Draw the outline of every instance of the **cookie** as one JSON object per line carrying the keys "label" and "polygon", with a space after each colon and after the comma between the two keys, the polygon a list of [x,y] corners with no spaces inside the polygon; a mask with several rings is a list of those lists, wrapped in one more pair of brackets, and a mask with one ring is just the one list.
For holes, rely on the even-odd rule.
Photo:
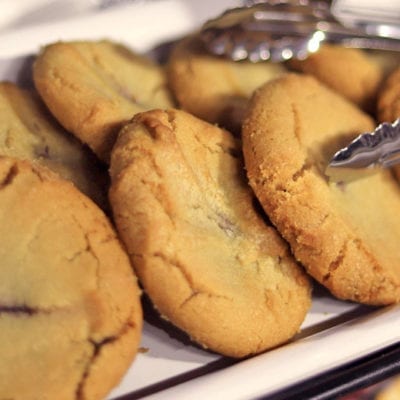
{"label": "cookie", "polygon": [[81,191],[95,201],[103,209],[107,208],[106,187],[108,183],[107,178],[108,174],[106,170],[88,148],[84,147],[80,142],[67,132],[55,121],[38,96],[34,91],[22,89],[12,83],[0,82],[0,155],[35,161],[60,174],[63,178],[71,180]]}
{"label": "cookie", "polygon": [[360,133],[372,131],[374,124],[370,117],[345,99],[321,84],[311,76],[289,74],[262,87],[253,97],[243,128],[242,134],[245,163],[250,184],[272,222],[289,243],[296,258],[314,278],[324,285],[338,298],[374,305],[394,303],[400,301],[400,257],[397,240],[400,236],[400,220],[394,216],[400,215],[400,193],[398,185],[388,170],[348,183],[331,183],[324,174],[327,164],[335,152]]}
{"label": "cookie", "polygon": [[312,75],[329,87],[364,109],[369,111],[373,111],[375,107],[376,95],[382,81],[383,73],[382,69],[377,62],[361,50],[357,49],[346,48],[339,45],[324,44],[317,53],[310,54],[305,60],[291,59],[288,63],[289,68],[296,71]]}
{"label": "cookie", "polygon": [[172,51],[167,66],[168,81],[180,107],[198,117],[212,123],[217,123],[235,133],[239,133],[248,100],[254,90],[270,79],[282,74],[285,70],[282,64],[265,62],[261,63],[254,63],[245,61],[235,62],[209,55],[204,49],[199,39],[195,37],[188,37],[177,44]]}
{"label": "cookie", "polygon": [[376,400],[398,400],[400,397],[400,376],[396,376],[388,382],[385,386],[376,396]]}
{"label": "cookie", "polygon": [[110,172],[112,178],[110,198],[117,229],[128,250],[142,286],[160,313],[201,345],[226,356],[239,357],[261,352],[286,341],[297,332],[310,305],[310,286],[304,271],[295,263],[285,243],[270,224],[257,211],[257,205],[244,176],[239,145],[229,133],[180,110],[154,110],[136,116],[132,123],[123,128],[112,152]]}
{"label": "cookie", "polygon": [[108,162],[109,154],[117,134],[123,123],[131,119],[135,113],[156,107],[171,107],[171,100],[166,85],[163,69],[146,58],[135,54],[122,45],[107,41],[83,42],[59,42],[44,47],[34,63],[33,72],[35,87],[52,113],[62,125],[90,147],[101,160]]}
{"label": "cookie", "polygon": [[381,122],[392,122],[399,118],[400,118],[400,66],[389,75],[384,84],[378,96],[377,106],[377,110],[378,118]]}
{"label": "cookie", "polygon": [[383,50],[377,50],[367,49],[369,50],[364,50],[364,54],[366,54],[368,58],[378,65],[382,72],[383,78],[384,79],[398,67],[400,63],[400,53],[395,51]]}
{"label": "cookie", "polygon": [[[377,108],[377,114],[379,122],[393,122],[400,117],[400,66],[389,75],[385,81],[383,86],[378,95]],[[400,166],[396,164],[393,168],[394,174],[400,182]]]}
{"label": "cookie", "polygon": [[0,398],[33,400],[42,399],[74,400],[78,398],[92,400],[105,398],[110,389],[116,385],[132,362],[137,351],[142,322],[142,316],[138,286],[127,256],[116,236],[114,230],[102,211],[68,181],[63,180],[46,168],[29,162],[0,156],[0,255],[1,259],[0,280]]}

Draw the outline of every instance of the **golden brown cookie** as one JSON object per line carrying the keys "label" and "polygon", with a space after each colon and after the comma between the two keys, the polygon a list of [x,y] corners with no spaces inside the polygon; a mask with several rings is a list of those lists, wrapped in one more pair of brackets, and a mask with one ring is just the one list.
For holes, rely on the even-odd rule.
{"label": "golden brown cookie", "polygon": [[382,81],[383,73],[382,69],[378,63],[361,50],[357,49],[345,48],[339,45],[324,44],[318,52],[309,55],[306,59],[302,60],[293,59],[288,61],[288,65],[291,69],[315,76],[319,80],[362,108],[370,111],[374,111],[377,92]]}
{"label": "golden brown cookie", "polygon": [[399,118],[400,118],[400,67],[397,67],[388,77],[385,81],[384,85],[380,92],[378,96],[377,108],[378,118],[381,122],[392,122]]}
{"label": "golden brown cookie", "polygon": [[132,123],[123,128],[112,153],[110,198],[118,231],[127,248],[143,287],[160,313],[174,324],[189,334],[191,338],[205,347],[228,356],[239,357],[261,352],[286,341],[297,332],[310,305],[310,287],[304,272],[294,261],[286,245],[271,225],[265,222],[257,211],[257,205],[243,173],[240,150],[238,144],[228,132],[194,117],[183,111],[173,110],[166,111],[154,110],[136,116]]}
{"label": "golden brown cookie", "polygon": [[245,61],[235,62],[209,55],[203,48],[200,41],[195,37],[188,37],[177,44],[172,50],[167,67],[169,84],[180,106],[185,110],[207,121],[220,124],[235,133],[239,133],[247,102],[253,91],[267,81],[283,73],[285,70],[282,64],[264,62],[259,64]]}
{"label": "golden brown cookie", "polygon": [[120,244],[111,225],[101,210],[69,182],[61,179],[48,169],[28,162],[0,156],[0,300],[0,398],[34,400],[43,399],[74,400],[79,398],[90,400],[103,399],[119,381],[133,360],[137,350],[142,324],[142,317],[138,286],[127,256]]}
{"label": "golden brown cookie", "polygon": [[400,376],[396,376],[396,377],[389,381],[389,382],[386,387],[385,387],[377,394],[376,399],[377,400],[396,400],[400,399]]}
{"label": "golden brown cookie", "polygon": [[48,111],[36,93],[32,91],[21,89],[12,83],[2,82],[0,86],[0,155],[2,155],[35,161],[60,174],[63,178],[71,180],[83,193],[87,195],[103,208],[107,208],[106,188],[107,182],[107,172],[90,150],[84,146],[57,123]]}
{"label": "golden brown cookie", "polygon": [[137,112],[156,107],[171,107],[171,102],[163,71],[160,67],[146,58],[135,54],[121,45],[107,41],[95,42],[60,42],[45,46],[35,61],[33,72],[35,86],[48,107],[62,125],[90,147],[101,160],[108,162],[111,149],[121,125],[130,119]]}
{"label": "golden brown cookie", "polygon": [[252,100],[243,129],[243,148],[249,181],[265,210],[282,235],[287,239],[295,256],[305,267],[308,272],[339,298],[370,304],[388,304],[400,301],[400,257],[398,243],[400,235],[400,220],[394,216],[400,215],[400,188],[388,170],[350,183],[330,183],[324,173],[328,162],[336,151],[360,133],[371,131],[375,125],[372,120],[351,103],[327,88],[310,76],[290,74],[266,85],[256,93]]}
{"label": "golden brown cookie", "polygon": [[378,65],[381,70],[384,79],[399,66],[400,62],[400,52],[384,50],[374,50],[370,49],[368,50],[364,50],[364,54],[373,62]]}

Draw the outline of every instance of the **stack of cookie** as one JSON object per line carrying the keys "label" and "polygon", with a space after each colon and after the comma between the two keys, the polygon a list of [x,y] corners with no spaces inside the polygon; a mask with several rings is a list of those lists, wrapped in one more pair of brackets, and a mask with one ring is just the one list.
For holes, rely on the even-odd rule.
{"label": "stack of cookie", "polygon": [[[232,109],[232,103],[241,100],[241,110],[237,114],[245,167],[248,181],[269,219],[289,245],[294,257],[311,276],[330,290],[337,298],[375,305],[391,304],[400,300],[400,254],[397,244],[400,233],[400,225],[394,217],[400,210],[399,183],[392,175],[392,171],[384,171],[371,177],[347,184],[329,182],[324,172],[334,153],[361,133],[372,131],[379,121],[393,121],[400,116],[399,103],[400,99],[399,72],[400,55],[391,53],[383,54],[327,45],[304,60],[291,60],[278,70],[271,62],[253,65],[246,62],[236,63],[213,58],[200,49],[200,43],[194,38],[180,42],[172,53],[168,68],[171,87],[181,106],[201,117],[225,126],[226,107]],[[216,83],[207,90],[208,81]]]}
{"label": "stack of cookie", "polygon": [[[400,254],[396,243],[400,233],[400,187],[389,170],[349,184],[330,183],[323,171],[334,151],[359,134],[374,129],[376,107],[384,120],[399,117],[400,93],[396,71],[386,79],[388,62],[367,53],[329,46],[308,59],[284,64],[232,62],[208,56],[192,35],[176,45],[166,66],[160,66],[120,45],[106,41],[48,44],[37,56],[32,73],[37,95],[5,82],[0,87],[0,110],[3,125],[0,131],[0,193],[2,274],[0,316],[2,343],[13,342],[13,346],[0,347],[0,359],[12,367],[0,370],[0,398],[71,398],[102,399],[119,380],[133,360],[138,347],[142,321],[140,290],[144,291],[160,314],[205,348],[232,357],[244,357],[270,349],[290,340],[298,331],[310,307],[313,277],[339,298],[378,306],[400,301]],[[20,384],[15,386],[12,377],[19,376]]]}
{"label": "stack of cookie", "polygon": [[[121,46],[105,41],[96,43],[58,43],[47,46],[37,58],[33,72],[35,86],[48,107],[62,125],[90,147],[99,158],[109,165],[111,184],[109,195],[113,219],[144,290],[163,317],[171,321],[204,347],[232,357],[241,357],[260,352],[289,340],[298,330],[309,308],[311,299],[309,279],[290,254],[287,244],[263,215],[244,175],[240,143],[229,132],[174,106],[173,99],[178,97],[177,91],[171,93],[166,70],[129,52]],[[269,70],[281,71],[283,67],[271,67],[252,84],[255,88],[273,74]]]}

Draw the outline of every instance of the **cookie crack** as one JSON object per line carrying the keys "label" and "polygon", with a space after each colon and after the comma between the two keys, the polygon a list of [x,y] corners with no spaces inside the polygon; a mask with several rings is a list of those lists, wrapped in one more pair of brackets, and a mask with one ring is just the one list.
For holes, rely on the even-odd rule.
{"label": "cookie crack", "polygon": [[328,267],[328,271],[323,277],[323,281],[325,282],[329,280],[336,269],[337,270],[342,264],[344,259],[347,252],[348,245],[348,241],[344,242],[344,243],[337,256],[333,261],[331,261]]}
{"label": "cookie crack", "polygon": [[194,134],[193,137],[201,147],[205,148],[210,154],[225,154],[235,159],[241,159],[242,155],[239,146],[233,146],[222,142],[218,143],[214,146],[210,146],[209,142],[205,141],[204,135],[198,134]]}
{"label": "cookie crack", "polygon": [[75,253],[68,257],[66,257],[66,259],[69,263],[73,263],[73,262],[84,254],[87,253],[91,253],[89,245],[88,244],[85,248],[77,251]]}
{"label": "cookie crack", "polygon": [[234,238],[238,236],[239,232],[239,231],[236,224],[225,214],[219,211],[210,210],[212,211],[212,213],[207,215],[207,218],[218,226],[218,228],[222,230],[225,234],[226,236],[230,238]]}
{"label": "cookie crack", "polygon": [[90,234],[86,232],[84,236],[86,241],[87,246],[85,250],[87,253],[91,254],[91,255],[95,261],[95,271],[96,283],[96,287],[99,288],[100,286],[100,271],[99,273],[101,261],[100,263],[100,260],[92,246],[90,236]]}
{"label": "cookie crack", "polygon": [[217,298],[226,300],[230,302],[233,302],[233,299],[227,296],[215,294],[203,291],[198,291],[194,292],[187,298],[183,301],[179,307],[179,308],[183,308],[184,307],[195,298],[201,295],[206,296],[210,298]]}
{"label": "cookie crack", "polygon": [[189,296],[185,299],[182,302],[178,307],[181,308],[188,304],[192,300],[200,295],[202,295],[215,298],[219,298],[224,299],[229,301],[233,301],[233,299],[227,296],[222,295],[210,292],[196,288],[192,279],[189,275],[185,269],[179,262],[172,259],[159,252],[155,252],[152,256],[161,258],[169,265],[175,268],[177,268],[184,278],[191,292]]}
{"label": "cookie crack", "polygon": [[[159,185],[155,184],[151,181],[147,181],[146,179],[141,179],[141,184],[145,187],[147,187],[152,197],[155,201],[168,219],[172,226],[175,226],[175,221],[173,216],[169,210],[165,203],[167,198],[168,197],[164,196],[164,192],[163,188]],[[152,169],[157,173],[158,173],[156,168]]]}
{"label": "cookie crack", "polygon": [[305,173],[311,170],[312,168],[312,164],[307,162],[303,164],[301,168],[292,175],[292,181],[295,182],[304,177]]}
{"label": "cookie crack", "polygon": [[200,137],[198,134],[194,134],[193,137],[200,146],[204,148],[211,154],[218,154],[222,152],[225,152],[223,147],[224,146],[220,145],[216,148],[211,147],[209,144],[210,143],[205,142],[202,140],[203,138],[200,134]]}
{"label": "cookie crack", "polygon": [[18,174],[19,170],[17,165],[15,164],[13,164],[9,169],[8,171],[0,183],[0,190],[12,184],[15,178]]}
{"label": "cookie crack", "polygon": [[187,283],[188,286],[193,294],[200,292],[194,286],[192,279],[183,266],[183,265],[176,260],[172,259],[161,252],[155,252],[152,257],[160,258],[166,263],[171,266],[179,270]]}
{"label": "cookie crack", "polygon": [[294,129],[294,134],[300,146],[302,146],[301,133],[301,125],[300,121],[299,112],[296,105],[293,103],[291,103],[291,110],[293,115]]}
{"label": "cookie crack", "polygon": [[82,374],[81,379],[78,384],[75,393],[76,400],[84,400],[84,390],[87,380],[90,375],[91,367],[95,363],[97,358],[99,357],[100,353],[102,347],[113,342],[117,339],[115,336],[110,336],[103,339],[99,342],[95,342],[95,341],[89,338],[88,341],[92,347],[92,354],[87,362]]}
{"label": "cookie crack", "polygon": [[11,314],[28,316],[32,316],[41,312],[45,312],[47,313],[49,311],[42,310],[38,308],[31,307],[23,304],[21,305],[1,305],[0,303],[0,315],[3,314]]}
{"label": "cookie crack", "polygon": [[78,251],[67,260],[72,261],[77,257],[84,253],[87,253],[91,255],[95,261],[95,267],[96,287],[99,288],[99,284],[100,278],[99,270],[101,262],[94,249],[92,245],[90,235],[91,237],[91,232],[86,232],[84,228],[81,224],[79,220],[76,216],[72,214],[71,216],[74,221],[79,228],[82,233],[83,237],[85,241],[85,246],[82,250]]}
{"label": "cookie crack", "polygon": [[218,145],[221,149],[223,153],[228,155],[233,158],[239,160],[243,165],[243,155],[242,153],[239,144],[236,148],[236,146],[226,146],[221,143],[218,144]]}
{"label": "cookie crack", "polygon": [[86,383],[90,375],[91,370],[97,359],[101,356],[101,352],[104,347],[109,345],[115,342],[120,339],[123,335],[127,334],[131,329],[135,329],[135,325],[132,321],[128,320],[123,325],[121,328],[116,334],[107,336],[102,339],[97,341],[89,337],[87,340],[92,347],[92,354],[87,362],[82,374],[81,378],[76,387],[75,394],[75,400],[84,400],[85,398],[84,391]]}
{"label": "cookie crack", "polygon": [[70,308],[69,306],[65,307],[61,307],[53,306],[47,308],[43,307],[38,307],[30,306],[27,304],[20,303],[20,304],[16,303],[11,305],[0,304],[0,315],[13,315],[17,317],[20,316],[25,316],[29,317],[39,315],[39,314],[43,315],[47,315],[52,313],[61,312],[65,310],[69,310]]}
{"label": "cookie crack", "polygon": [[197,291],[195,292],[194,292],[180,304],[179,308],[182,308],[186,306],[184,305],[186,305],[192,300],[196,297],[197,297],[202,293]]}

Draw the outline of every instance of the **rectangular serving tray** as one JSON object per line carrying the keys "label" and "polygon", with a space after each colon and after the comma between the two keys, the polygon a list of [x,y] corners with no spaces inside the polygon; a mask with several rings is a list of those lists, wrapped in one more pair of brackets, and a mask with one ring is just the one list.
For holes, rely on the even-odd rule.
{"label": "rectangular serving tray", "polygon": [[[185,335],[158,317],[146,300],[144,300],[146,317],[139,354],[122,381],[109,396],[108,400],[145,398],[152,399],[198,399],[213,398],[234,400],[255,398],[276,399],[327,399],[329,385],[348,390],[368,381],[362,381],[357,373],[364,368],[376,378],[383,378],[398,371],[400,366],[395,361],[400,341],[400,306],[381,308],[367,307],[334,299],[326,290],[316,285],[313,297],[313,305],[299,332],[290,343],[260,355],[243,360],[233,360],[211,353],[192,344]],[[82,40],[107,39],[119,41],[139,52],[146,52],[160,44],[174,40],[197,28],[207,19],[214,16],[227,7],[237,5],[238,1],[153,0],[147,1],[124,2],[111,8],[69,18],[0,31],[0,79],[16,82],[24,86],[31,85],[30,68],[33,55],[37,53],[43,45],[59,40]],[[301,392],[308,392],[318,397],[301,397]],[[391,353],[391,357],[382,358],[382,354]]]}

